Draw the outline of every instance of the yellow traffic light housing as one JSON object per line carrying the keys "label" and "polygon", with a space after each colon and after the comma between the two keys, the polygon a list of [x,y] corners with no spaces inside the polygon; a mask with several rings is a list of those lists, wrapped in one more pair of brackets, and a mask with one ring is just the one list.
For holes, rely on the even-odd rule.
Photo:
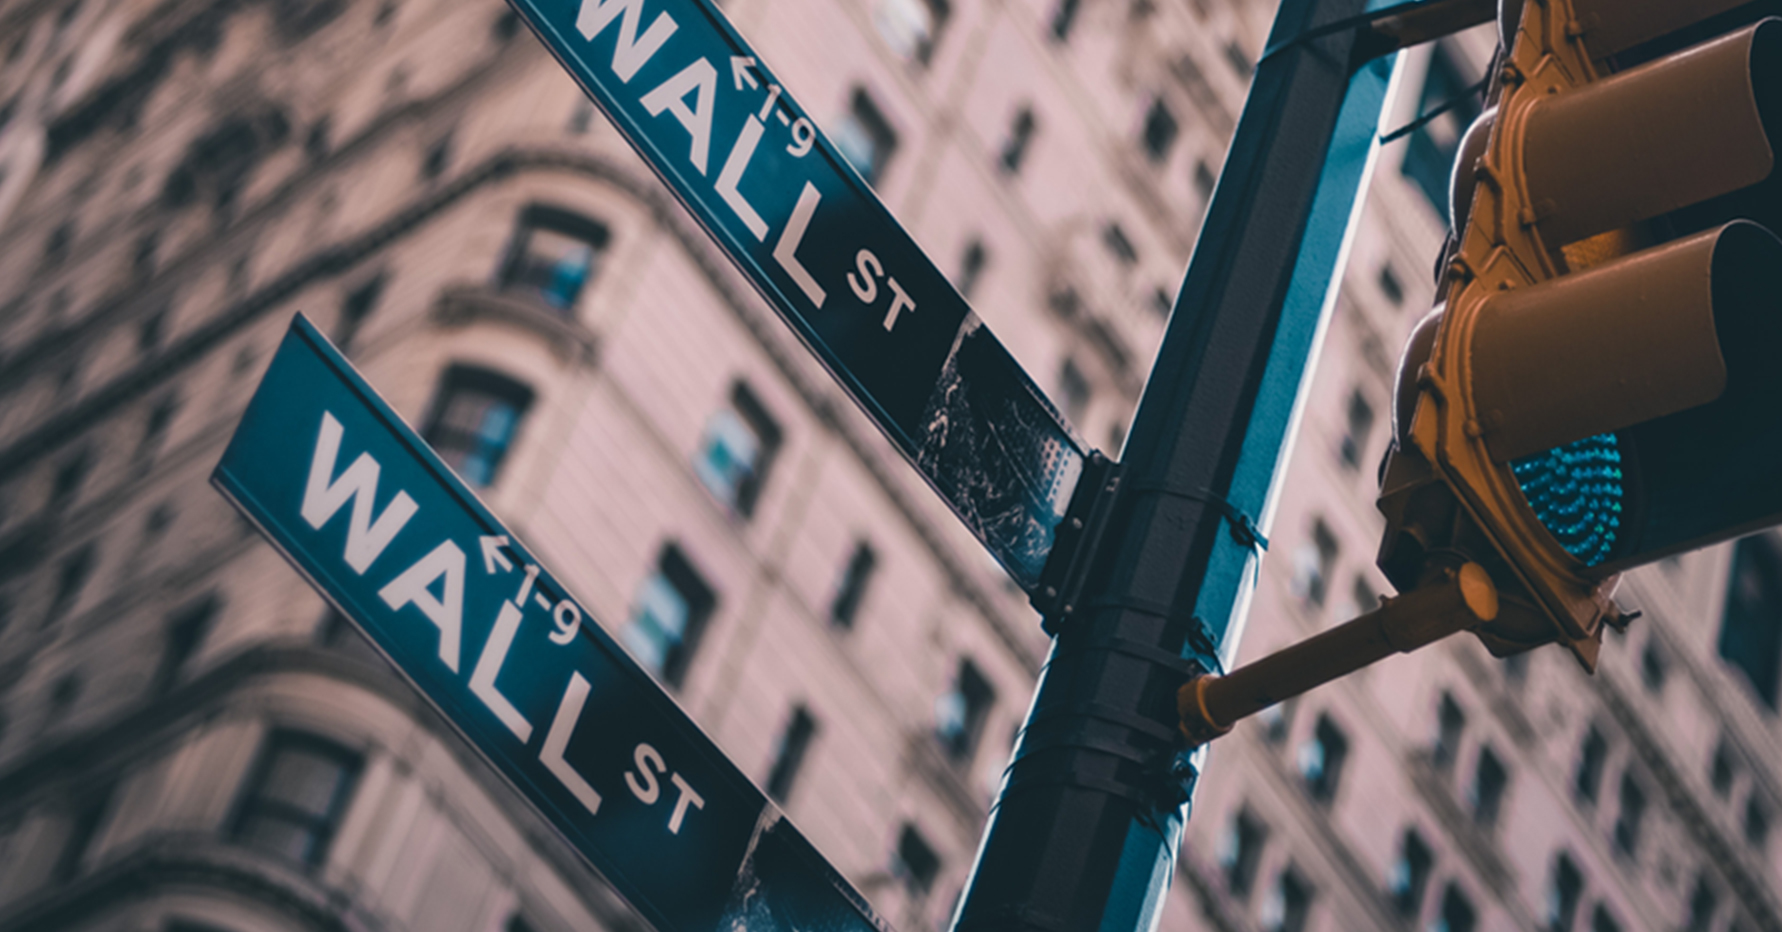
{"label": "yellow traffic light housing", "polygon": [[1612,598],[1620,570],[1782,522],[1782,260],[1782,242],[1762,224],[1782,220],[1772,137],[1782,131],[1782,19],[1758,19],[1764,5],[1710,0],[1506,0],[1502,20],[1505,36],[1486,114],[1464,140],[1455,175],[1455,226],[1438,292],[1445,300],[1413,336],[1400,372],[1394,446],[1384,470],[1380,507],[1389,522],[1378,563],[1401,592],[1415,589],[1471,560],[1483,566],[1501,594],[1498,618],[1473,630],[1499,656],[1558,640],[1593,670],[1603,624],[1622,621]]}

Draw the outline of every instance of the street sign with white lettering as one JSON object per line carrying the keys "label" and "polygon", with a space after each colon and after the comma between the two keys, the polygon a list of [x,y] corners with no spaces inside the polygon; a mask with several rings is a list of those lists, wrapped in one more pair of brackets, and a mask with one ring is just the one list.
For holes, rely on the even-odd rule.
{"label": "street sign with white lettering", "polygon": [[639,667],[306,320],[298,316],[257,391],[211,480],[393,663],[536,809],[652,923],[665,932],[747,929],[864,932],[885,929],[862,900],[643,669]]}
{"label": "street sign with white lettering", "polygon": [[709,0],[509,0],[546,45],[751,281],[1022,586],[1033,591],[1084,466],[1085,449],[1022,369]]}

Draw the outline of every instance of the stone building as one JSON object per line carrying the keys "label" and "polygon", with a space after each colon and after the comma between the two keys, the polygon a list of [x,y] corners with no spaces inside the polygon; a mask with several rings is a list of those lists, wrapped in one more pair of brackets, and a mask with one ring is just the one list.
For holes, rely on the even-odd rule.
{"label": "stone building", "polygon": [[[209,473],[292,314],[308,314],[900,930],[945,926],[1047,645],[1026,602],[501,4],[382,0],[8,0],[0,5],[0,929],[232,930],[375,929],[453,932],[641,928],[641,922],[206,484]],[[1775,929],[1777,862],[1763,842],[1777,805],[1777,549],[1765,538],[1662,566],[1629,585],[1648,616],[1609,649],[1594,681],[1553,650],[1507,666],[1458,641],[1348,679],[1222,741],[1202,788],[1163,929],[1533,928],[1560,912],[1577,928]],[[1271,4],[1217,0],[727,0],[723,8],[1091,444],[1118,450],[1269,24]],[[1357,612],[1383,588],[1372,568],[1374,467],[1385,441],[1390,377],[1401,336],[1426,306],[1455,119],[1387,147],[1306,408],[1249,628],[1252,653]],[[1466,40],[1408,55],[1397,121],[1466,91],[1489,50]]]}

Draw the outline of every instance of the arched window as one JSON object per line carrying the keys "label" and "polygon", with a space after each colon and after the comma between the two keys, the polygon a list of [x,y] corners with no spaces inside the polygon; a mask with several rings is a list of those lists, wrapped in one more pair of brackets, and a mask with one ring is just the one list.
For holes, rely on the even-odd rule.
{"label": "arched window", "polygon": [[610,233],[603,224],[560,208],[534,204],[523,209],[519,217],[514,238],[501,270],[499,284],[503,289],[538,298],[558,311],[570,311],[586,283],[598,272],[599,260],[609,243]]}
{"label": "arched window", "polygon": [[423,438],[469,484],[480,487],[492,484],[534,395],[529,388],[497,372],[456,364],[446,371],[434,400]]}

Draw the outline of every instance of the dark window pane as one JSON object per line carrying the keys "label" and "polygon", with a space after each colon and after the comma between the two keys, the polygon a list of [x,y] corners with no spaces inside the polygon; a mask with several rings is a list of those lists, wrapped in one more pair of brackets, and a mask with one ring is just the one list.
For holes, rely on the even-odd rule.
{"label": "dark window pane", "polygon": [[1698,877],[1689,902],[1686,932],[1710,932],[1717,908],[1717,896],[1705,874]]}
{"label": "dark window pane", "polygon": [[1160,98],[1155,98],[1146,114],[1142,134],[1142,141],[1146,155],[1152,162],[1161,163],[1167,159],[1179,132],[1179,123],[1165,102]]}
{"label": "dark window pane", "polygon": [[1621,927],[1603,904],[1599,904],[1593,909],[1591,928],[1591,932],[1621,932]]}
{"label": "dark window pane", "polygon": [[71,815],[68,831],[52,871],[52,876],[57,883],[64,883],[79,875],[88,853],[108,811],[113,787],[106,786],[88,793]]}
{"label": "dark window pane", "polygon": [[1309,883],[1291,867],[1283,871],[1269,896],[1264,902],[1260,912],[1261,926],[1267,932],[1303,932],[1308,918],[1314,890]]}
{"label": "dark window pane", "polygon": [[598,270],[598,262],[609,241],[608,229],[598,222],[561,209],[533,204],[521,212],[514,240],[500,274],[500,284],[504,289],[537,297],[552,308],[567,311],[573,306],[582,289]]}
{"label": "dark window pane", "polygon": [[952,689],[936,702],[936,734],[943,747],[953,759],[963,762],[969,760],[976,748],[988,713],[994,702],[994,692],[989,682],[970,660],[962,660]]}
{"label": "dark window pane", "polygon": [[452,366],[442,379],[423,438],[471,486],[487,486],[493,482],[533,397],[530,388],[492,371],[465,366]]}
{"label": "dark window pane", "polygon": [[740,516],[750,516],[782,442],[780,427],[749,388],[739,381],[733,387],[730,404],[714,413],[707,423],[699,454],[694,463],[695,472],[715,497]]}
{"label": "dark window pane", "polygon": [[1545,916],[1547,932],[1568,932],[1572,929],[1583,885],[1583,876],[1568,854],[1561,853],[1555,858],[1549,883]]}
{"label": "dark window pane", "polygon": [[300,732],[274,732],[251,776],[234,819],[231,837],[241,844],[312,867],[322,861],[346,805],[361,764],[358,755],[323,739]]}
{"label": "dark window pane", "polygon": [[1470,802],[1475,820],[1482,825],[1491,825],[1495,823],[1499,813],[1502,799],[1509,775],[1504,765],[1489,747],[1481,749],[1470,794]]}
{"label": "dark window pane", "polygon": [[902,880],[911,895],[920,898],[928,893],[938,875],[940,867],[939,856],[914,826],[905,824],[902,829],[892,865],[892,873]]}
{"label": "dark window pane", "polygon": [[1782,662],[1782,557],[1771,537],[1757,534],[1739,541],[1735,550],[1732,573],[1718,646],[1720,655],[1743,673],[1761,700],[1772,708],[1776,708],[1779,666]]}
{"label": "dark window pane", "polygon": [[1441,45],[1437,45],[1432,55],[1420,100],[1419,113],[1428,113],[1452,101],[1458,101],[1455,106],[1411,134],[1402,166],[1403,173],[1422,190],[1437,213],[1446,220],[1449,212],[1449,183],[1453,164],[1461,137],[1480,112],[1479,96],[1468,91],[1470,82],[1460,74],[1458,65]]}
{"label": "dark window pane", "polygon": [[1619,812],[1614,826],[1613,835],[1616,846],[1623,853],[1631,855],[1637,852],[1647,799],[1643,790],[1630,772],[1624,772],[1619,789]]}
{"label": "dark window pane", "polygon": [[182,670],[202,639],[217,611],[218,601],[211,595],[184,610],[169,624],[165,647],[151,687],[155,695],[164,694],[176,684]]}
{"label": "dark window pane", "polygon": [[1399,855],[1393,866],[1387,886],[1395,908],[1402,916],[1414,916],[1420,911],[1425,890],[1434,861],[1433,853],[1415,830],[1407,830],[1402,837]]}
{"label": "dark window pane", "polygon": [[1574,776],[1573,787],[1576,798],[1582,803],[1594,803],[1598,796],[1608,749],[1607,741],[1593,725],[1587,731],[1580,748],[1578,764]]}
{"label": "dark window pane", "polygon": [[853,93],[850,110],[831,135],[832,142],[865,181],[873,185],[880,179],[897,145],[897,137],[888,120],[864,90],[857,88]]}
{"label": "dark window pane", "polygon": [[875,552],[865,541],[857,543],[843,574],[841,581],[831,605],[830,616],[831,623],[841,627],[850,627],[853,623],[877,562]]}
{"label": "dark window pane", "polygon": [[1771,821],[1768,808],[1754,793],[1746,803],[1743,824],[1743,832],[1746,840],[1752,847],[1762,849],[1767,842]]}
{"label": "dark window pane", "polygon": [[1057,41],[1065,41],[1073,28],[1081,0],[1057,0],[1051,24],[1051,33]]}
{"label": "dark window pane", "polygon": [[1343,465],[1352,470],[1359,467],[1367,451],[1375,418],[1375,411],[1358,388],[1351,395],[1347,411],[1347,428],[1340,447],[1340,457]]}
{"label": "dark window pane", "polygon": [[1472,932],[1476,924],[1476,914],[1473,906],[1457,886],[1450,884],[1445,888],[1436,922],[1431,923],[1430,932]]}
{"label": "dark window pane", "polygon": [[1710,767],[1710,775],[1711,785],[1715,793],[1722,798],[1729,796],[1736,773],[1736,766],[1732,750],[1723,737],[1717,746]]}
{"label": "dark window pane", "polygon": [[1220,844],[1218,859],[1233,894],[1241,897],[1248,893],[1253,883],[1263,847],[1267,838],[1267,828],[1246,809],[1238,812],[1230,822]]}
{"label": "dark window pane", "polygon": [[1439,769],[1451,767],[1458,754],[1466,720],[1464,712],[1450,693],[1443,692],[1438,708],[1437,734],[1431,752],[1432,763]]}
{"label": "dark window pane", "polygon": [[816,730],[816,721],[802,705],[794,708],[791,716],[780,737],[773,765],[768,777],[765,788],[769,796],[783,804],[788,799]]}
{"label": "dark window pane", "polygon": [[988,262],[987,250],[981,240],[974,239],[968,245],[963,253],[957,287],[962,297],[968,298],[972,296]]}
{"label": "dark window pane", "polygon": [[1018,173],[1036,129],[1036,122],[1032,109],[1023,106],[1016,114],[1011,123],[998,160],[1002,170],[1008,174]]}
{"label": "dark window pane", "polygon": [[1321,715],[1316,723],[1313,734],[1300,749],[1297,763],[1306,788],[1313,798],[1320,801],[1329,801],[1336,793],[1347,752],[1347,738],[1327,717]]}
{"label": "dark window pane", "polygon": [[881,36],[894,53],[906,61],[916,64],[926,64],[948,17],[949,9],[945,0],[879,0],[874,13],[874,22]]}
{"label": "dark window pane", "polygon": [[634,604],[630,621],[621,638],[637,660],[656,673],[669,686],[678,686],[683,680],[706,624],[715,607],[716,595],[676,545],[668,544],[660,554],[656,572],[645,581]]}

